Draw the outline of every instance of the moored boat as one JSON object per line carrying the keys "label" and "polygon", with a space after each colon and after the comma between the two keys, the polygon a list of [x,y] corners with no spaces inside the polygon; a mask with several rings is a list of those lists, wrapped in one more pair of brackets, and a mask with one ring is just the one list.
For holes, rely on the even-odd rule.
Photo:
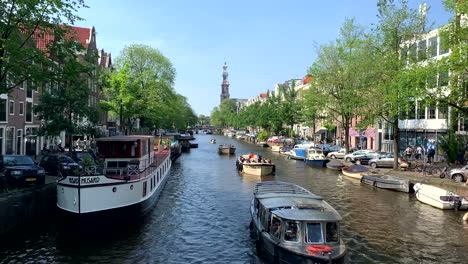
{"label": "moored boat", "polygon": [[223,145],[219,145],[218,150],[219,154],[222,154],[231,155],[235,154],[236,147],[235,149],[234,145],[228,144],[221,144]]}
{"label": "moored boat", "polygon": [[321,167],[325,167],[328,161],[329,161],[324,155],[322,150],[317,148],[311,148],[307,149],[307,154],[305,159],[304,160],[306,163],[312,165]]}
{"label": "moored boat", "polygon": [[298,160],[304,160],[306,156],[306,149],[298,148],[295,148],[291,149],[287,155],[288,155],[288,158]]}
{"label": "moored boat", "polygon": [[211,139],[210,142],[212,144],[216,144],[216,139]]}
{"label": "moored boat", "polygon": [[278,143],[274,144],[276,145],[271,146],[271,151],[274,152],[280,152],[281,149],[283,145]]}
{"label": "moored boat", "polygon": [[268,146],[267,142],[263,142],[265,141],[261,142],[257,142],[257,144],[256,145],[260,147],[268,147]]}
{"label": "moored boat", "polygon": [[332,160],[326,164],[326,167],[333,170],[338,170],[340,171],[344,166],[340,160],[334,159]]}
{"label": "moored boat", "polygon": [[360,180],[361,179],[363,174],[367,173],[369,170],[368,168],[361,165],[352,165],[350,168],[346,167],[342,168],[342,174],[345,176],[356,179]]}
{"label": "moored boat", "polygon": [[442,209],[457,209],[464,210],[468,209],[468,200],[463,197],[458,195],[451,191],[430,185],[420,183],[416,183],[413,188],[415,192],[416,198],[423,203],[425,203],[437,208]]}
{"label": "moored boat", "polygon": [[389,175],[377,174],[364,174],[361,179],[361,182],[380,188],[387,189],[404,192],[410,192],[410,181],[407,179]]}
{"label": "moored boat", "polygon": [[344,243],[341,238],[340,225],[342,218],[336,210],[320,197],[295,184],[282,182],[263,182],[256,184],[251,205],[252,222],[250,228],[259,248],[264,250],[274,263],[343,263],[347,251]]}
{"label": "moored boat", "polygon": [[236,162],[236,166],[238,170],[244,173],[261,176],[269,175],[274,173],[275,171],[275,165],[269,160],[267,160],[257,155],[249,154],[251,155],[243,155],[238,158]]}
{"label": "moored boat", "polygon": [[66,176],[57,182],[57,206],[63,212],[72,216],[92,216],[113,215],[118,216],[124,212],[143,213],[148,212],[154,205],[167,180],[171,165],[170,150],[154,151],[154,136],[117,136],[113,137],[98,139],[97,143],[99,154],[104,160],[102,169],[83,175]]}

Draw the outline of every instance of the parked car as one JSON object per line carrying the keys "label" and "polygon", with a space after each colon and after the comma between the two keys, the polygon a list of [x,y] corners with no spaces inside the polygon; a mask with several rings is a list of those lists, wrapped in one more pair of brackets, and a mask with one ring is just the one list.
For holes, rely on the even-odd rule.
{"label": "parked car", "polygon": [[8,184],[13,185],[38,184],[45,184],[45,172],[43,168],[38,166],[30,156],[22,155],[4,155],[0,157],[0,172],[4,174],[6,178]]}
{"label": "parked car", "polygon": [[342,148],[342,149],[328,153],[327,157],[333,159],[337,158],[339,159],[343,159],[346,154],[346,149]]}
{"label": "parked car", "polygon": [[346,154],[344,157],[345,161],[350,162],[354,161],[355,157],[362,156],[366,155],[367,153],[374,152],[374,150],[357,150],[352,153]]}
{"label": "parked car", "polygon": [[356,156],[352,162],[361,165],[369,165],[369,161],[379,156],[380,155],[385,154],[381,152],[380,153],[374,152],[370,152],[362,156]]}
{"label": "parked car", "polygon": [[[371,168],[384,167],[393,167],[394,158],[394,154],[390,153],[382,153],[370,160],[369,161],[369,166],[373,167]],[[402,161],[401,158],[398,158],[398,161],[399,165]]]}
{"label": "parked car", "polygon": [[53,175],[64,175],[62,176],[71,175],[76,175],[83,167],[68,156],[64,155],[44,155],[40,161],[39,165],[44,168],[46,173],[49,173]]}
{"label": "parked car", "polygon": [[464,182],[467,180],[468,176],[468,165],[465,166],[461,168],[456,168],[449,171],[450,178],[455,181],[458,182]]}
{"label": "parked car", "polygon": [[319,144],[315,147],[322,149],[323,154],[326,156],[331,152],[338,151],[342,148],[340,147],[335,145],[323,144]]}

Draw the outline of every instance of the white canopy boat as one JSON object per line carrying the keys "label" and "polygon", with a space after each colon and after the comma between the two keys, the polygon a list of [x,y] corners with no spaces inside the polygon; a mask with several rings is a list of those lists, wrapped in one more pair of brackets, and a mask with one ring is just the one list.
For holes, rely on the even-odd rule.
{"label": "white canopy boat", "polygon": [[272,174],[275,172],[275,165],[268,160],[266,160],[262,158],[257,155],[252,155],[252,158],[251,156],[247,154],[248,155],[243,155],[238,158],[236,162],[236,165],[237,169],[243,173],[251,174],[253,175],[264,176]]}
{"label": "white canopy boat", "polygon": [[440,188],[430,185],[420,183],[416,183],[413,187],[415,191],[416,197],[419,201],[440,209],[457,209],[464,210],[468,209],[468,201],[465,197],[457,195],[451,191]]}

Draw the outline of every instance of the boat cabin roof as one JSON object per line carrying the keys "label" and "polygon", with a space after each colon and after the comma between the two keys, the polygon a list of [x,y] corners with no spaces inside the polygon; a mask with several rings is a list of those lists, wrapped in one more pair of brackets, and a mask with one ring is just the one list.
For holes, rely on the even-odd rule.
{"label": "boat cabin roof", "polygon": [[96,141],[104,142],[119,141],[129,141],[127,142],[133,141],[142,140],[140,139],[154,138],[154,136],[146,135],[131,135],[129,136],[117,136],[102,138],[97,139]]}
{"label": "boat cabin roof", "polygon": [[312,206],[316,207],[318,206],[320,207],[321,200],[317,200],[313,198],[304,196],[302,197],[293,197],[289,196],[280,197],[268,198],[263,198],[259,199],[263,206],[267,208],[289,207],[303,208],[305,207]]}
{"label": "boat cabin roof", "polygon": [[315,208],[299,209],[285,209],[273,211],[272,213],[277,216],[283,219],[289,220],[306,221],[341,221],[341,217],[333,208],[329,207],[319,206]]}

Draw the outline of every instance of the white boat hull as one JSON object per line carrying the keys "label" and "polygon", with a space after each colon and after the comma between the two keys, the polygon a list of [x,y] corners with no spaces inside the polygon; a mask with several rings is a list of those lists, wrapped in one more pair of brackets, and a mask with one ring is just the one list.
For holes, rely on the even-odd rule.
{"label": "white boat hull", "polygon": [[457,206],[455,202],[447,201],[442,200],[441,197],[461,197],[449,191],[434,186],[417,183],[414,187],[416,198],[423,203],[430,205],[437,208],[445,210],[448,209],[457,209],[464,210],[468,209],[468,202],[466,199],[462,199],[460,207],[456,208]]}
{"label": "white boat hull", "polygon": [[274,145],[276,146],[272,146],[271,149],[272,152],[280,152],[281,148],[282,148],[282,146]]}
{"label": "white boat hull", "polygon": [[342,174],[345,176],[356,179],[361,180],[363,174],[367,172],[349,172],[346,170],[342,169]]}
{"label": "white boat hull", "polygon": [[260,176],[264,176],[269,175],[273,173],[273,165],[269,164],[257,164],[259,165],[253,164],[243,164],[243,170],[241,170],[245,173]]}
{"label": "white boat hull", "polygon": [[59,209],[76,214],[86,214],[121,208],[139,204],[158,196],[165,184],[167,180],[171,165],[170,155],[168,155],[158,168],[154,168],[146,177],[137,180],[129,181],[113,179],[107,177],[103,175],[89,176],[69,176],[58,181],[57,188],[57,205]]}

